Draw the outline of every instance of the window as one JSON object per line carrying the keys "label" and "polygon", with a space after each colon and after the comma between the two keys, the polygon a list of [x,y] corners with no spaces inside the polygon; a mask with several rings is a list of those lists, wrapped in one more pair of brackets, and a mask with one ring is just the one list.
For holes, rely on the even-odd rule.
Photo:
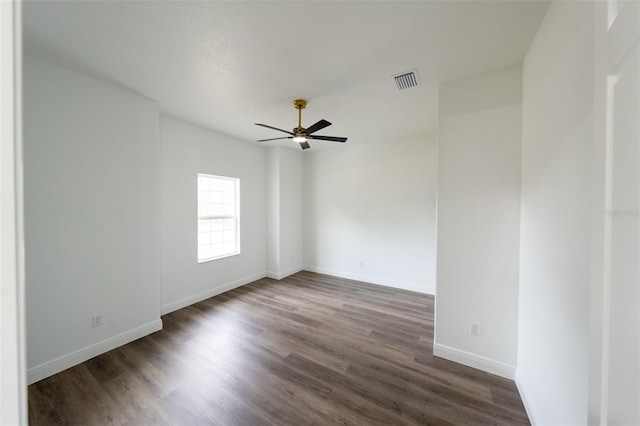
{"label": "window", "polygon": [[205,174],[197,174],[198,194],[198,263],[229,256],[240,254],[239,225],[239,179]]}

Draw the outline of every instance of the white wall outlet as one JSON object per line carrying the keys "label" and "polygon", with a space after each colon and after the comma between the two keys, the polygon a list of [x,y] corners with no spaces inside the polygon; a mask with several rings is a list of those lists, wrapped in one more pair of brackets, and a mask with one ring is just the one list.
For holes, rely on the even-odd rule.
{"label": "white wall outlet", "polygon": [[469,326],[469,334],[475,336],[479,336],[480,334],[480,325],[477,323],[471,322]]}
{"label": "white wall outlet", "polygon": [[98,327],[102,325],[102,316],[100,315],[95,315],[97,316],[92,316],[92,328]]}
{"label": "white wall outlet", "polygon": [[360,268],[363,268],[364,266],[364,261],[360,261]]}

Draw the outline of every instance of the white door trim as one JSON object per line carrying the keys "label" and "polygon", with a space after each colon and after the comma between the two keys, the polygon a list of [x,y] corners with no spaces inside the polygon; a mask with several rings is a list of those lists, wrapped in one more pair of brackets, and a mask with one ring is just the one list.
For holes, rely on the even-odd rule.
{"label": "white door trim", "polygon": [[0,262],[0,399],[0,425],[27,424],[26,363],[25,349],[24,256],[22,189],[22,33],[21,0],[0,1],[0,91],[1,95],[0,114]]}

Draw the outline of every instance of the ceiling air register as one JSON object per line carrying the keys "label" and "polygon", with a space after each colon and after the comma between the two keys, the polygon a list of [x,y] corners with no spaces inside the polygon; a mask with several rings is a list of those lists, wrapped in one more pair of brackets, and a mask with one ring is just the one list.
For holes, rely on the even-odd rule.
{"label": "ceiling air register", "polygon": [[417,68],[412,70],[408,71],[398,74],[392,76],[397,86],[398,90],[404,90],[413,87],[418,86],[420,83],[418,77]]}

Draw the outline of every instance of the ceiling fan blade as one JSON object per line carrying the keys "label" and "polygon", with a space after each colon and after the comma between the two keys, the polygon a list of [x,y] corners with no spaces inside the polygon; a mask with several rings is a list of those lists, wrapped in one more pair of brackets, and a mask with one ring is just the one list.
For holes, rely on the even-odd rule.
{"label": "ceiling fan blade", "polygon": [[300,142],[300,145],[303,150],[310,148],[310,146],[308,142]]}
{"label": "ceiling fan blade", "polygon": [[306,134],[309,135],[313,133],[326,127],[331,125],[331,123],[323,119],[306,129]]}
{"label": "ceiling fan blade", "polygon": [[289,131],[281,129],[271,126],[259,123],[255,123],[255,125],[280,131],[286,133],[290,135],[293,135],[293,133]]}
{"label": "ceiling fan blade", "polygon": [[307,138],[317,140],[321,140],[337,142],[346,142],[347,138],[345,137],[324,136],[318,135],[308,135]]}
{"label": "ceiling fan blade", "polygon": [[276,140],[287,139],[292,139],[291,135],[290,137],[283,137],[273,138],[257,140],[256,142],[263,142]]}

